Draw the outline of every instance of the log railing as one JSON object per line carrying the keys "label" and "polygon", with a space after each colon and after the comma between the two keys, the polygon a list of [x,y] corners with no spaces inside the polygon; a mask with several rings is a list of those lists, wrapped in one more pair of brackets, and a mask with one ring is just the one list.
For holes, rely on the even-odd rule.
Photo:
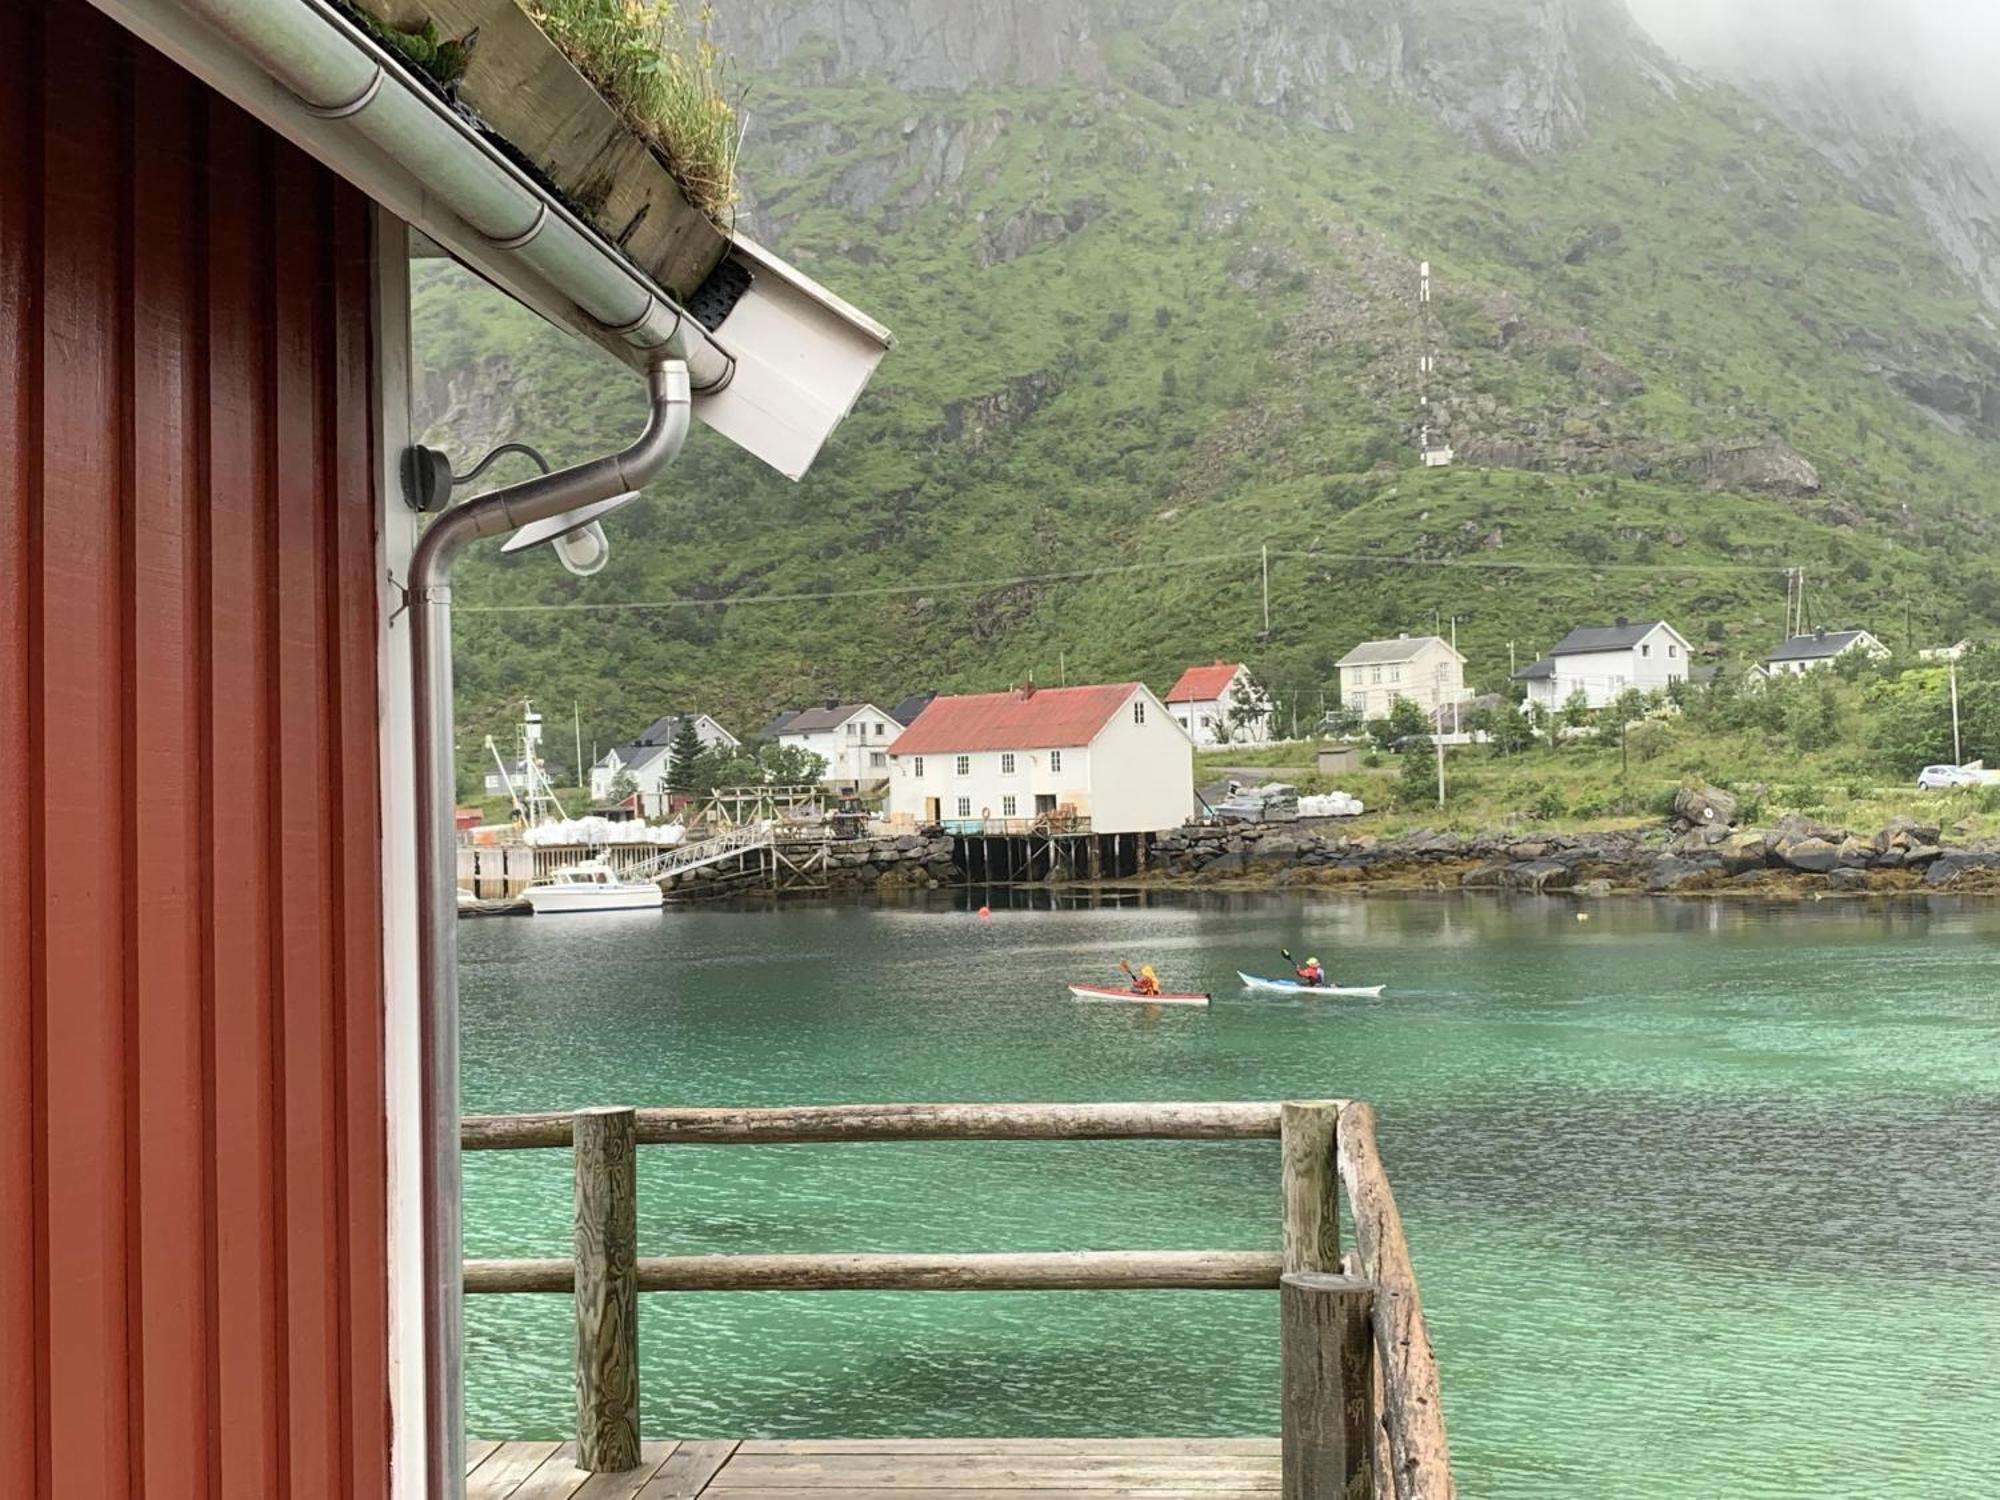
{"label": "log railing", "polygon": [[[626,1470],[638,1462],[639,1398],[636,1296],[643,1291],[871,1290],[948,1291],[1123,1289],[1281,1290],[1283,1500],[1451,1500],[1454,1495],[1436,1367],[1399,1215],[1375,1146],[1373,1110],[1361,1102],[1309,1101],[1280,1103],[992,1104],[855,1105],[753,1109],[615,1109],[467,1118],[461,1138],[465,1150],[574,1148],[574,1257],[467,1262],[466,1293],[568,1293],[575,1297],[579,1465],[600,1472]],[[636,1148],[646,1145],[740,1145],[815,1142],[1019,1140],[1205,1140],[1279,1138],[1282,1250],[1117,1251],[980,1254],[803,1254],[640,1257],[636,1242]],[[1338,1197],[1346,1188],[1358,1245],[1341,1255]]]}

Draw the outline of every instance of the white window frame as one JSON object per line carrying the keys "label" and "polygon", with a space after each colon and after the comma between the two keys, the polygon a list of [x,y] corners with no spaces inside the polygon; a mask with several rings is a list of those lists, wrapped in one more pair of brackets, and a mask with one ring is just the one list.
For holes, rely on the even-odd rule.
{"label": "white window frame", "polygon": [[1059,773],[1062,769],[1062,752],[1058,749],[1049,751],[1049,768],[1051,772]]}
{"label": "white window frame", "polygon": [[1001,752],[1000,757],[1000,775],[1013,775],[1016,771],[1016,757],[1014,752]]}
{"label": "white window frame", "polygon": [[1009,793],[1002,796],[1002,816],[1010,819],[1017,816],[1018,800],[1014,794]]}
{"label": "white window frame", "polygon": [[969,796],[959,796],[956,801],[957,811],[957,818],[966,819],[971,816],[971,800]]}
{"label": "white window frame", "polygon": [[923,779],[925,774],[924,767],[924,758],[920,756],[912,757],[913,774],[916,779]]}
{"label": "white window frame", "polygon": [[870,769],[885,768],[887,759],[886,752],[880,750],[870,751]]}
{"label": "white window frame", "polygon": [[1145,701],[1141,698],[1133,701],[1133,722],[1137,725],[1145,725]]}
{"label": "white window frame", "polygon": [[971,773],[971,757],[966,754],[956,756],[954,766],[954,774],[959,777],[969,777]]}
{"label": "white window frame", "polygon": [[1378,685],[1382,683],[1383,679],[1383,668],[1378,665],[1372,667],[1370,681],[1371,685]]}

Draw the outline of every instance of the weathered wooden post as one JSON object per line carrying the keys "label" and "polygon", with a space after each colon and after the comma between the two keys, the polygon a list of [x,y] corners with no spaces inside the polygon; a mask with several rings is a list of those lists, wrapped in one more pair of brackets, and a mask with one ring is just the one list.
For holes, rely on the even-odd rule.
{"label": "weathered wooden post", "polygon": [[630,1107],[587,1109],[574,1114],[574,1200],[576,1385],[579,1467],[599,1473],[633,1469],[640,1460],[636,1248],[636,1111]]}
{"label": "weathered wooden post", "polygon": [[1372,1455],[1376,1419],[1373,1382],[1372,1285],[1362,1279],[1314,1272],[1287,1273],[1281,1279],[1282,1381],[1281,1500],[1369,1500],[1373,1493]]}
{"label": "weathered wooden post", "polygon": [[1285,1101],[1281,1107],[1281,1186],[1283,1202],[1283,1269],[1287,1272],[1337,1272],[1340,1268],[1337,1131],[1340,1106],[1338,1101]]}

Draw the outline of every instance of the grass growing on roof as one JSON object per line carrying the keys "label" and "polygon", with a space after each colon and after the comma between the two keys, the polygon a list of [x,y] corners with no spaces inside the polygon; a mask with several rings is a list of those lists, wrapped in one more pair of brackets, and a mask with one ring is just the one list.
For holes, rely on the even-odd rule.
{"label": "grass growing on roof", "polygon": [[713,39],[713,8],[704,2],[690,16],[686,7],[671,0],[529,0],[528,9],[554,42],[629,122],[654,145],[692,205],[722,226],[736,198],[736,166],[742,127],[729,90],[729,69]]}

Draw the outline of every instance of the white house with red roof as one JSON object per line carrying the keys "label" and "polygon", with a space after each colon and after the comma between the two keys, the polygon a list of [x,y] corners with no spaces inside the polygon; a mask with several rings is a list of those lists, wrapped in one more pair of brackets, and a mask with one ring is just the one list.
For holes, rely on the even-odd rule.
{"label": "white house with red roof", "polygon": [[1269,697],[1256,686],[1244,664],[1219,661],[1211,665],[1188,667],[1168,693],[1166,701],[1173,716],[1196,746],[1231,745],[1255,746],[1272,744],[1272,707]]}
{"label": "white house with red roof", "polygon": [[1028,687],[997,693],[936,698],[890,749],[888,820],[902,826],[942,826],[956,832],[1021,832],[1036,819],[1075,818],[1091,833],[1157,832],[1179,827],[1193,817],[1195,802],[1191,740],[1159,697],[1141,683],[1051,688]]}

